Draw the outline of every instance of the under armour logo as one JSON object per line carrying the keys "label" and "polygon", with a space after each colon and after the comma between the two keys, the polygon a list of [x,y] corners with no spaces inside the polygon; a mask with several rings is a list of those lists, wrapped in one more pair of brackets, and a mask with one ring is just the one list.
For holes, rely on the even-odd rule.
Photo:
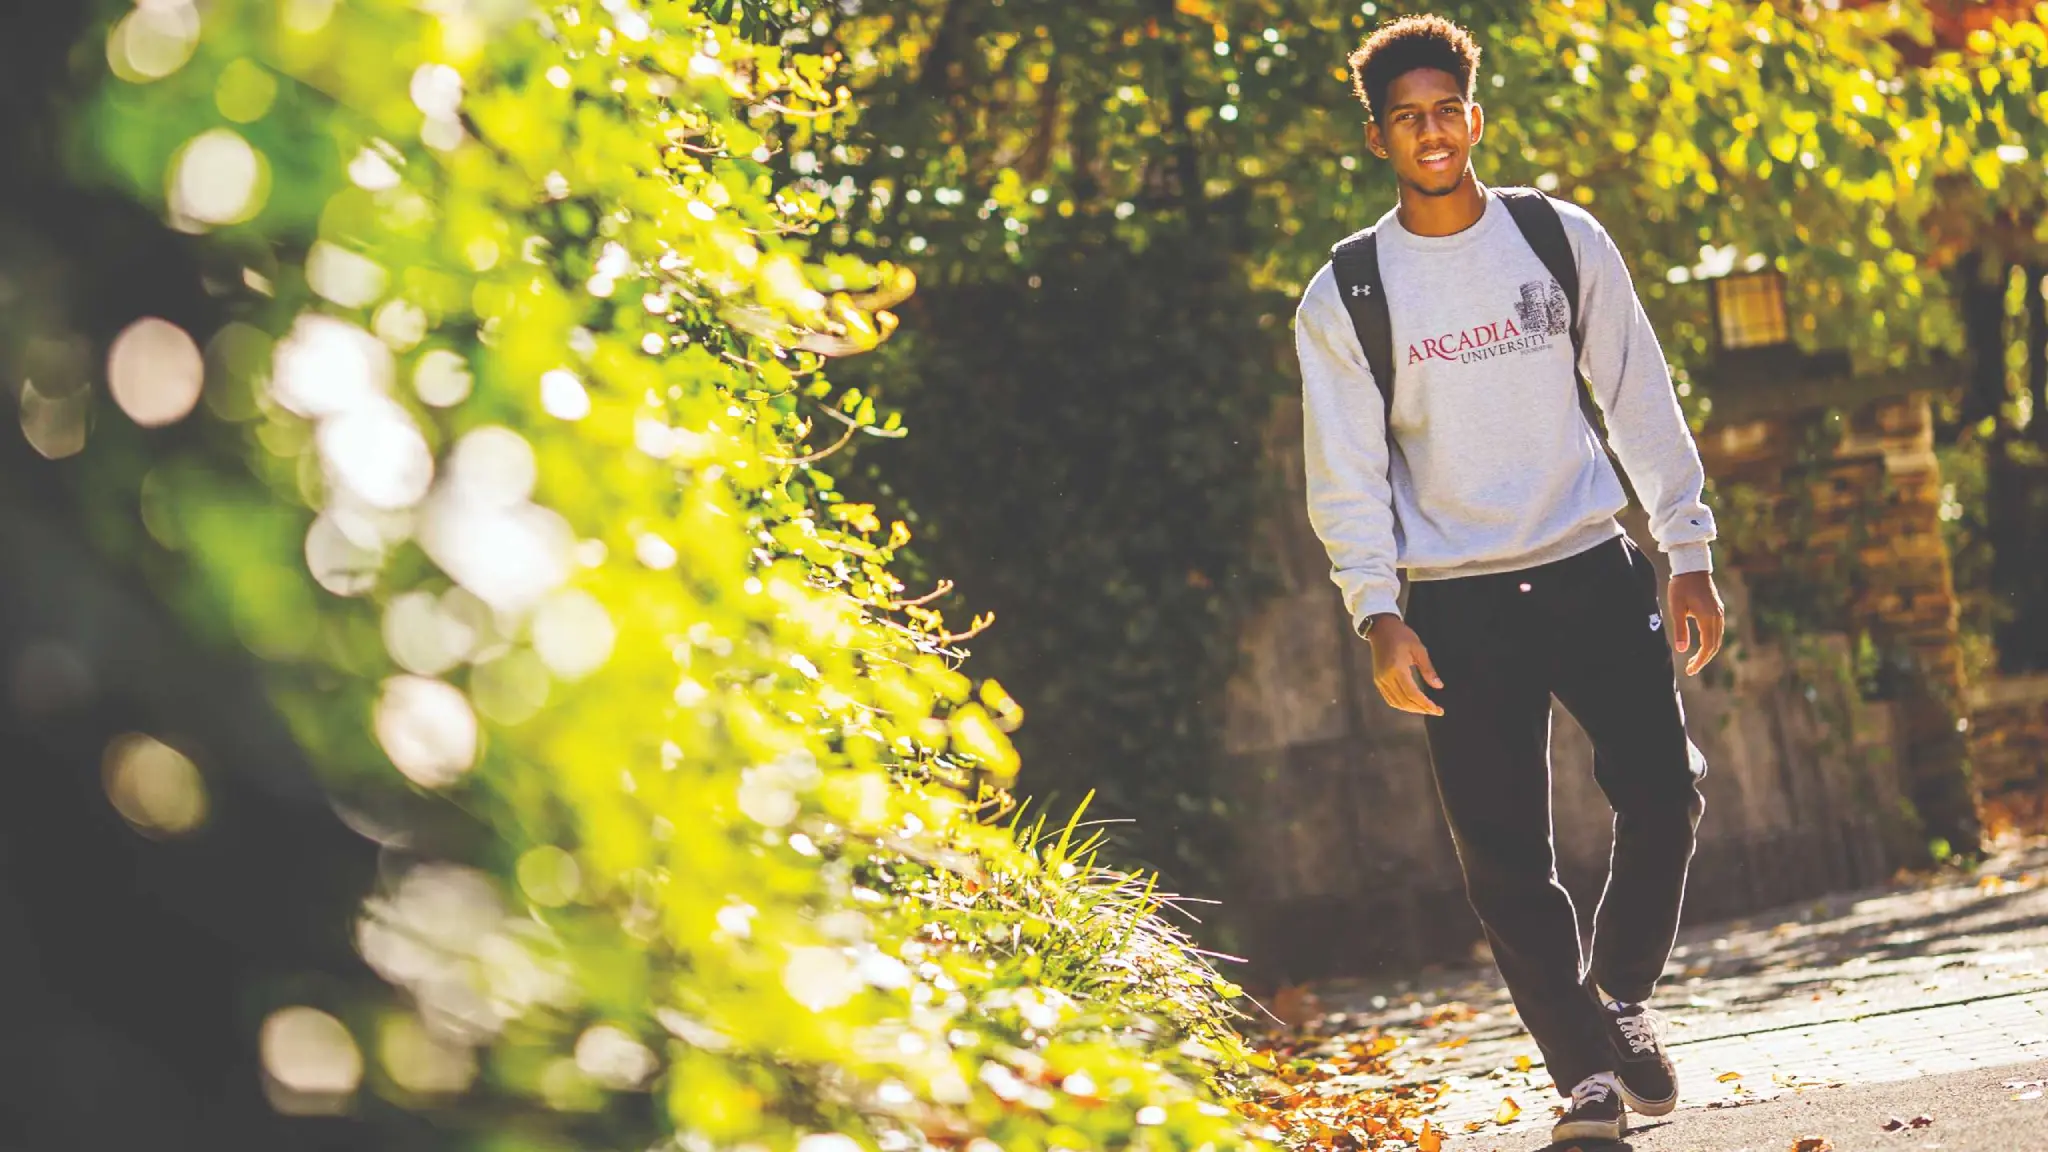
{"label": "under armour logo", "polygon": [[1649,629],[1654,632],[1660,629],[1662,621],[1660,613],[1652,613],[1649,617]]}
{"label": "under armour logo", "polygon": [[1371,285],[1360,284],[1351,286],[1350,291],[1352,296],[1357,297],[1363,297],[1371,295]]}

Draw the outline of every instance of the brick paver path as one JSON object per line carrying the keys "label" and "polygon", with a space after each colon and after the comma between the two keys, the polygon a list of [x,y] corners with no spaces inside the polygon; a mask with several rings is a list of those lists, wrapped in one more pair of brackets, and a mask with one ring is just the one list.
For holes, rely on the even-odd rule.
{"label": "brick paver path", "polygon": [[[1951,879],[1842,896],[1744,922],[1688,928],[1654,1004],[1670,1018],[1665,1036],[1681,1077],[1684,1107],[1730,1107],[1796,1092],[2048,1060],[2048,850],[2037,847],[1995,858],[1980,880]],[[1344,1031],[1375,1027],[1410,1033],[1385,1077],[1354,1077],[1358,1089],[1439,1080],[1450,1085],[1432,1122],[1449,1133],[1452,1152],[1530,1144],[1526,1136],[1550,1124],[1555,1099],[1540,1061],[1489,966],[1403,984],[1356,982],[1319,989],[1320,1004]]]}

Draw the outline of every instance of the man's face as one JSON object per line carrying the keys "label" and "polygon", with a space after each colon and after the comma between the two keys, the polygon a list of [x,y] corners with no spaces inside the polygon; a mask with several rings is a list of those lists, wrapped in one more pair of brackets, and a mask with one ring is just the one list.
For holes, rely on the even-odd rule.
{"label": "man's face", "polygon": [[1483,114],[1478,104],[1466,101],[1464,88],[1453,74],[1437,69],[1414,69],[1395,79],[1388,89],[1383,115],[1367,126],[1367,139],[1374,152],[1391,161],[1401,185],[1427,196],[1445,196],[1457,191],[1468,177],[1470,149],[1483,135]]}

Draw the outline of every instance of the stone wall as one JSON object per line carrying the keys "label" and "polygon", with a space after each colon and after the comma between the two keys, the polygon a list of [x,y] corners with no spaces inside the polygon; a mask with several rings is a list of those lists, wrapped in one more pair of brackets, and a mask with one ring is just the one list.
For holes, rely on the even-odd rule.
{"label": "stone wall", "polygon": [[[1371,683],[1369,646],[1352,634],[1305,510],[1298,401],[1282,400],[1270,425],[1266,451],[1288,486],[1263,528],[1261,546],[1279,564],[1280,591],[1243,633],[1243,662],[1227,696],[1223,755],[1232,785],[1237,837],[1229,915],[1257,982],[1310,979],[1414,966],[1468,955],[1479,936],[1437,804],[1420,718],[1390,710]],[[1724,568],[1719,580],[1737,626],[1728,649],[1705,676],[1681,685],[1691,733],[1711,766],[1704,787],[1708,803],[1687,904],[1691,918],[1731,915],[1885,878],[1902,857],[1899,769],[1908,750],[1895,706],[1862,701],[1846,674],[1850,642],[1841,634],[1806,637],[1796,654],[1758,642],[1748,629],[1746,584],[1740,572]],[[1589,918],[1609,849],[1611,816],[1592,778],[1590,747],[1575,723],[1559,708],[1553,738],[1554,822],[1561,872]],[[1638,518],[1626,526],[1661,563]]]}

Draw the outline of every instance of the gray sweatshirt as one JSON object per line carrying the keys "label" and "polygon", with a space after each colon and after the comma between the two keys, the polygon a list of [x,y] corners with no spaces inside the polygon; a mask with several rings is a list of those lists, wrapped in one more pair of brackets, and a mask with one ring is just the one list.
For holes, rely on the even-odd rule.
{"label": "gray sweatshirt", "polygon": [[[1397,612],[1398,569],[1417,582],[1508,571],[1558,560],[1618,536],[1627,494],[1576,398],[1565,298],[1498,199],[1490,194],[1480,221],[1454,236],[1428,237],[1408,233],[1391,210],[1378,223],[1378,253],[1391,319],[1396,374],[1391,455],[1382,400],[1328,265],[1310,281],[1295,318],[1302,382],[1309,519],[1332,559],[1332,576],[1357,627],[1374,614]],[[1603,227],[1584,209],[1556,202],[1579,267],[1584,341],[1580,369],[1592,383],[1613,449],[1649,512],[1651,533],[1677,573],[1709,569],[1716,524],[1701,499],[1704,469],[1674,393],[1666,362],[1619,253]]]}

